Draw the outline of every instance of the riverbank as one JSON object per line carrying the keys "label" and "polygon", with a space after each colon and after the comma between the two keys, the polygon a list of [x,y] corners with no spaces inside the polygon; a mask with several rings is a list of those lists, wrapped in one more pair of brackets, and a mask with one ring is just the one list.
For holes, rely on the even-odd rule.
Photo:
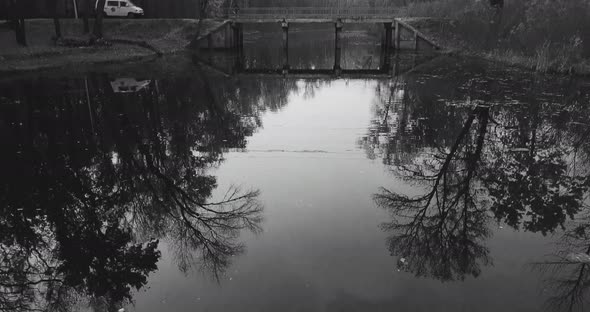
{"label": "riverbank", "polygon": [[[0,29],[0,72],[18,72],[54,68],[64,68],[74,66],[86,66],[100,64],[133,61],[155,57],[159,55],[176,53],[185,49],[190,43],[197,33],[199,21],[192,19],[108,19],[104,20],[104,26],[105,39],[111,45],[91,46],[71,46],[57,45],[52,38],[54,34],[53,20],[48,19],[26,20],[27,41],[29,46],[25,47],[18,46],[15,41],[13,32],[5,27]],[[86,38],[82,33],[82,20],[65,19],[61,21],[62,35],[67,40],[82,40]],[[203,20],[201,34],[219,26],[223,21]]]}
{"label": "riverbank", "polygon": [[489,7],[488,1],[450,0],[438,0],[409,6],[405,15],[413,17],[404,20],[453,53],[463,56],[476,56],[484,59],[517,66],[544,73],[590,75],[590,4],[582,0],[559,0],[549,3],[529,0],[515,1],[506,1],[503,9]]}
{"label": "riverbank", "polygon": [[457,24],[452,19],[434,18],[408,18],[403,20],[416,28],[444,48],[445,52],[451,54],[461,56],[475,57],[512,66],[515,66],[543,73],[562,74],[571,74],[587,76],[590,75],[590,60],[583,58],[572,60],[562,53],[556,56],[551,56],[548,46],[532,55],[528,55],[518,50],[506,48],[502,49],[498,48],[494,48],[487,50],[469,40],[461,31],[457,30]]}

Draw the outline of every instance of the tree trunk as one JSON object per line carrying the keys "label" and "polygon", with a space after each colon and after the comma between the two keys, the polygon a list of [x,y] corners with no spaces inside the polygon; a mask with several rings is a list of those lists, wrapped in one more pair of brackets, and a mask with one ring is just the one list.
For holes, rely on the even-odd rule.
{"label": "tree trunk", "polygon": [[83,32],[84,34],[88,34],[90,32],[89,19],[93,14],[94,10],[91,5],[92,0],[75,0],[79,5],[78,4],[79,11],[81,15],[83,23]]}
{"label": "tree trunk", "polygon": [[15,33],[15,38],[16,42],[20,45],[22,45],[21,41],[19,23],[19,19],[17,18],[11,20],[11,26],[13,29]]}
{"label": "tree trunk", "polygon": [[16,9],[16,4],[14,0],[8,3],[9,14],[10,18],[10,26],[15,32],[15,39],[19,44],[18,28],[17,29],[18,23],[18,19]]}
{"label": "tree trunk", "polygon": [[199,4],[200,4],[199,11],[199,20],[198,22],[196,31],[192,41],[192,44],[198,44],[198,39],[199,39],[202,28],[202,24],[203,20],[207,18],[207,12],[209,1],[210,0],[201,0]]}
{"label": "tree trunk", "polygon": [[59,39],[62,37],[60,21],[59,21],[57,5],[57,0],[51,0],[50,3],[52,12],[53,20],[55,31],[55,40]]}
{"label": "tree trunk", "polygon": [[83,16],[83,34],[87,34],[90,32],[89,21],[88,14],[86,11]]}
{"label": "tree trunk", "polygon": [[25,27],[25,20],[22,16],[18,21],[18,38],[20,38],[16,41],[23,46],[27,46],[26,34]]}
{"label": "tree trunk", "polygon": [[16,42],[20,45],[27,46],[26,39],[24,18],[24,14],[23,4],[16,0],[12,0],[9,5],[10,5],[11,17],[11,23],[14,28]]}
{"label": "tree trunk", "polygon": [[59,22],[59,18],[54,15],[53,21],[55,30],[55,38],[56,40],[61,38],[62,37],[60,21]]}
{"label": "tree trunk", "polygon": [[102,39],[103,37],[103,21],[104,11],[105,1],[107,0],[99,0],[96,7],[95,12],[95,20],[93,32],[95,38],[98,39]]}
{"label": "tree trunk", "polygon": [[89,22],[89,15],[90,17],[92,11],[91,7],[90,2],[89,0],[81,0],[82,15],[83,25],[83,33],[87,35],[90,31]]}

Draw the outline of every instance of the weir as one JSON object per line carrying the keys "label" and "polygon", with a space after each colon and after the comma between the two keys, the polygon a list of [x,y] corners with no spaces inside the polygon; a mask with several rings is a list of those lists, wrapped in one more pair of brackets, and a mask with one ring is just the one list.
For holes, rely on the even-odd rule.
{"label": "weir", "polygon": [[[331,76],[341,76],[344,71],[348,75],[378,75],[389,74],[392,69],[391,56],[401,50],[439,50],[440,46],[427,37],[418,30],[404,21],[398,9],[390,7],[378,8],[339,8],[323,7],[305,8],[298,7],[294,8],[252,8],[230,9],[226,12],[227,21],[218,28],[200,37],[198,47],[210,50],[220,50],[237,52],[236,68],[241,68],[243,63],[244,25],[255,23],[279,23],[282,33],[282,65],[278,73],[285,75],[293,71],[289,63],[289,30],[292,24],[300,24],[329,23],[334,25],[334,63],[332,71],[320,74]],[[358,24],[376,24],[383,25],[383,36],[381,40],[381,63],[378,72],[364,73],[357,73],[341,68],[342,46],[342,33],[346,26],[351,23]],[[301,72],[300,75],[308,75],[308,72]]]}

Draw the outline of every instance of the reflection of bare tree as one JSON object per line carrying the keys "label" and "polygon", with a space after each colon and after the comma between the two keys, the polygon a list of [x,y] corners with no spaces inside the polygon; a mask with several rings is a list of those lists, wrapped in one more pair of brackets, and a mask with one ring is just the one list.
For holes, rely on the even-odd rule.
{"label": "reflection of bare tree", "polygon": [[551,294],[546,303],[548,308],[552,311],[584,311],[583,305],[587,300],[590,288],[590,224],[588,218],[581,220],[573,227],[565,232],[558,244],[559,250],[552,255],[547,261],[533,263],[533,267],[541,273],[544,277],[544,291]]}
{"label": "reflection of bare tree", "polygon": [[229,265],[231,257],[236,256],[244,251],[244,245],[236,242],[242,230],[247,230],[255,232],[260,232],[261,206],[257,200],[258,192],[252,191],[240,195],[236,189],[219,203],[212,204],[217,209],[210,209],[199,215],[180,209],[181,220],[176,216],[175,224],[177,225],[170,233],[173,242],[180,267],[185,270],[194,263],[198,261],[203,269],[212,272],[218,279],[220,274]]}
{"label": "reflection of bare tree", "polygon": [[[374,197],[378,204],[391,212],[394,218],[392,222],[383,225],[384,230],[393,233],[388,242],[391,254],[406,258],[407,269],[419,276],[430,276],[443,280],[463,279],[467,275],[478,276],[480,272],[480,264],[488,264],[488,251],[480,241],[489,235],[486,225],[486,212],[476,203],[474,191],[474,178],[482,151],[484,139],[486,134],[489,115],[489,108],[480,106],[474,109],[467,119],[455,142],[448,152],[441,150],[430,158],[417,160],[414,164],[399,166],[399,172],[408,180],[426,187],[428,191],[424,194],[416,197],[407,197],[384,189]],[[470,133],[476,118],[479,124],[474,141]]]}
{"label": "reflection of bare tree", "polygon": [[38,295],[34,288],[38,285],[42,285],[51,289],[53,300],[48,300],[48,302],[58,302],[65,305],[65,301],[61,299],[64,292],[57,287],[53,286],[57,284],[61,285],[63,281],[57,274],[56,266],[54,259],[45,259],[43,247],[48,243],[44,241],[40,241],[37,246],[30,246],[27,248],[18,248],[4,244],[0,245],[0,287],[0,310],[5,311],[21,311],[44,310],[40,306],[50,305],[46,302],[41,305],[32,305],[31,303]]}
{"label": "reflection of bare tree", "polygon": [[[167,144],[154,137],[151,145],[138,145],[138,153],[124,153],[127,167],[134,174],[129,174],[144,194],[143,200],[148,199],[149,205],[144,209],[135,209],[134,214],[137,218],[137,224],[146,235],[168,238],[175,249],[179,267],[185,271],[196,262],[200,263],[201,268],[209,270],[217,277],[229,264],[229,257],[243,252],[243,246],[235,241],[243,229],[258,232],[261,219],[262,208],[258,200],[258,191],[243,191],[236,187],[229,188],[225,196],[219,202],[207,202],[216,184],[215,177],[206,175],[206,166],[221,161],[222,153],[219,145],[240,146],[244,144],[244,136],[252,130],[242,125],[243,120],[223,110],[216,113],[215,106],[208,111],[213,114],[210,120],[201,120],[202,127],[182,133],[189,141],[201,146],[202,152],[198,156],[184,151],[180,153],[167,153]],[[207,143],[211,145],[206,149],[203,143]],[[158,128],[150,130],[158,133]],[[193,133],[196,137],[187,137]],[[153,208],[158,216],[154,215]]]}
{"label": "reflection of bare tree", "polygon": [[105,77],[96,76],[89,79],[83,93],[70,92],[69,85],[85,85],[84,81],[67,81],[63,86],[42,80],[35,83],[36,96],[29,90],[18,91],[20,84],[0,100],[0,142],[6,147],[0,155],[0,251],[0,311],[81,311],[80,305],[89,306],[96,311],[116,311],[132,299],[132,291],[146,285],[149,273],[154,271],[159,258],[158,239],[167,239],[175,249],[179,264],[185,270],[196,261],[217,276],[229,265],[231,256],[244,250],[237,238],[242,230],[259,231],[262,208],[258,203],[258,191],[243,191],[233,186],[220,201],[211,198],[217,186],[216,178],[206,172],[223,160],[223,153],[230,148],[244,148],[246,137],[252,134],[256,126],[243,120],[238,114],[213,99],[210,94],[203,95],[202,84],[185,79],[158,82],[156,90],[148,88],[130,96],[113,94]]}
{"label": "reflection of bare tree", "polygon": [[376,93],[373,103],[373,112],[375,117],[371,121],[368,134],[358,141],[359,146],[364,149],[369,159],[382,158],[384,164],[391,165],[398,165],[404,162],[404,155],[411,154],[411,146],[406,144],[414,136],[411,130],[415,125],[411,123],[408,113],[408,106],[409,100],[405,82],[403,77],[397,76],[387,85],[378,84],[375,91]]}
{"label": "reflection of bare tree", "polygon": [[[95,311],[114,311],[125,301],[131,300],[131,287],[138,289],[147,283],[147,275],[156,268],[155,264],[160,254],[157,250],[158,240],[145,243],[132,243],[130,233],[112,224],[105,225],[104,229],[95,229],[82,218],[71,218],[58,225],[72,232],[69,236],[63,233],[53,236],[48,226],[31,228],[43,235],[39,239],[30,241],[31,238],[22,233],[16,237],[20,242],[5,242],[0,245],[0,311],[64,311],[77,310],[80,304],[100,303],[105,308]],[[83,222],[80,226],[70,226],[68,222]]]}
{"label": "reflection of bare tree", "polygon": [[[399,267],[420,276],[429,276],[442,280],[462,279],[466,276],[477,276],[482,266],[490,262],[484,240],[491,234],[487,224],[490,217],[517,229],[544,234],[556,232],[560,227],[568,233],[566,247],[551,260],[538,266],[547,276],[547,292],[555,295],[550,301],[552,310],[582,310],[581,305],[588,297],[587,289],[590,284],[589,263],[572,262],[570,253],[588,254],[589,250],[587,229],[579,226],[571,228],[567,219],[577,219],[584,210],[590,185],[588,163],[590,149],[587,111],[588,95],[587,87],[569,83],[561,85],[528,77],[508,80],[492,72],[480,73],[450,73],[453,69],[441,67],[438,78],[433,76],[407,75],[404,85],[397,86],[400,109],[391,104],[387,97],[397,91],[380,92],[375,102],[374,119],[367,134],[358,141],[370,159],[379,158],[397,174],[421,191],[419,196],[405,196],[385,189],[375,196],[376,202],[392,213],[394,219],[382,227],[392,235],[388,238],[389,251],[400,258]],[[471,104],[483,102],[491,104],[490,108],[479,107],[473,110]],[[572,245],[573,237],[577,243]]]}
{"label": "reflection of bare tree", "polygon": [[[572,142],[572,138],[579,137],[580,128],[573,121],[581,117],[573,115],[565,117],[565,111],[581,109],[577,103],[558,104],[550,102],[544,103],[537,99],[537,94],[543,91],[543,86],[534,80],[524,105],[517,107],[504,107],[493,116],[497,124],[493,130],[481,179],[487,190],[492,203],[491,209],[497,221],[502,221],[515,228],[522,228],[531,232],[550,233],[560,226],[563,228],[568,218],[572,219],[581,209],[588,186],[582,171],[574,170],[577,151],[576,142]],[[560,111],[561,118],[554,118],[549,116],[556,115]]]}
{"label": "reflection of bare tree", "polygon": [[384,164],[397,166],[410,163],[426,149],[439,146],[446,146],[452,144],[455,138],[453,135],[460,131],[460,126],[464,121],[465,114],[463,109],[458,109],[450,102],[432,95],[427,91],[419,90],[423,87],[421,83],[405,76],[399,76],[385,84],[378,84],[376,88],[376,95],[373,102],[373,116],[368,133],[359,139],[358,144],[366,153],[368,158],[373,159],[380,158]]}
{"label": "reflection of bare tree", "polygon": [[[162,172],[166,168],[160,168],[154,164],[146,149],[142,149],[147,165],[147,170],[143,170],[138,167],[147,186],[149,196],[163,214],[156,225],[151,219],[140,219],[138,225],[150,232],[164,233],[171,241],[175,249],[178,263],[181,269],[185,271],[196,262],[200,262],[202,268],[210,271],[217,277],[229,264],[229,258],[243,252],[243,245],[236,242],[242,230],[248,230],[259,233],[262,209],[258,199],[259,191],[250,191],[242,192],[238,187],[230,187],[221,200],[216,202],[203,201],[199,193],[204,185],[209,182],[206,178],[201,180],[202,186],[196,185],[192,188],[188,188]],[[138,210],[134,213],[140,217],[150,213]],[[197,253],[198,261],[194,258]]]}

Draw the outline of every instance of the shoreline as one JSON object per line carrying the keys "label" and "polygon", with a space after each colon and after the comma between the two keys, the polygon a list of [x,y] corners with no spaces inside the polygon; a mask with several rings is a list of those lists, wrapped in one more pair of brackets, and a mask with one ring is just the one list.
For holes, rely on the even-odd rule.
{"label": "shoreline", "polygon": [[[199,20],[191,19],[105,19],[105,40],[111,42],[111,46],[68,47],[55,45],[51,39],[53,28],[53,21],[49,19],[27,20],[29,47],[11,46],[10,41],[7,48],[0,50],[0,74],[9,75],[62,68],[71,68],[75,67],[87,69],[98,66],[147,61],[167,55],[185,52],[187,47],[195,35]],[[562,76],[590,77],[590,61],[576,64],[568,70],[559,70],[549,67],[542,71],[538,70],[536,57],[525,56],[510,50],[500,51],[482,51],[472,46],[447,27],[453,21],[440,18],[408,18],[403,20],[426,34],[429,38],[443,47],[441,54],[459,57],[472,57],[539,73]],[[64,39],[80,38],[81,20],[65,19],[61,21]],[[224,22],[220,20],[203,20],[202,33],[214,28]],[[0,27],[0,42],[14,40],[13,32]]]}
{"label": "shoreline", "polygon": [[[82,67],[86,68],[103,65],[142,61],[167,55],[183,52],[195,37],[198,27],[199,19],[105,19],[104,24],[105,39],[111,46],[94,46],[72,47],[56,45],[51,38],[53,34],[53,21],[48,19],[27,20],[27,40],[29,45],[25,47],[17,46],[14,39],[14,32],[5,28],[0,29],[0,42],[7,46],[0,51],[0,73],[6,75],[62,68]],[[81,34],[82,20],[65,19],[60,21],[64,40],[86,40],[88,36]],[[216,20],[203,20],[201,33],[213,29],[223,22]]]}
{"label": "shoreline", "polygon": [[[489,51],[485,51],[470,44],[468,40],[461,38],[459,32],[447,30],[453,27],[453,20],[444,18],[434,18],[425,17],[421,18],[408,18],[404,20],[430,37],[434,41],[444,48],[441,53],[459,57],[472,57],[484,60],[531,71],[539,74],[558,75],[556,76],[590,77],[590,60],[586,60],[573,64],[570,68],[559,70],[549,65],[541,70],[537,69],[539,60],[536,56],[528,56],[514,50],[508,49],[503,50],[495,49]],[[556,61],[551,59],[542,60],[550,63]]]}
{"label": "shoreline", "polygon": [[[60,68],[76,67],[89,68],[95,66],[144,61],[160,57],[154,52],[150,52],[146,48],[145,51],[137,52],[128,52],[128,55],[116,55],[114,50],[106,53],[101,53],[101,55],[90,56],[84,55],[74,55],[74,59],[83,56],[84,60],[73,60],[71,55],[65,58],[60,56],[44,58],[42,57],[33,57],[26,59],[21,59],[5,64],[0,62],[0,74],[13,75],[24,73],[32,73],[37,71],[52,70]],[[38,64],[29,64],[33,60],[38,61]]]}

